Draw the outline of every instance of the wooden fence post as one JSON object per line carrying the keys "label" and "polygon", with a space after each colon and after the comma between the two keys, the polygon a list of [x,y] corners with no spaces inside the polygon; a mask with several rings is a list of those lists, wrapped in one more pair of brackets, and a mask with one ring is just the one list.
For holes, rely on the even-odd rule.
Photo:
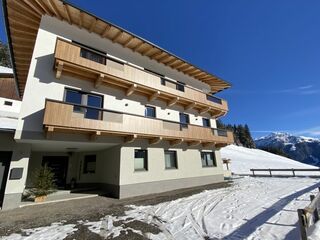
{"label": "wooden fence post", "polygon": [[298,209],[297,212],[298,212],[299,224],[301,239],[302,240],[307,240],[306,225],[307,224],[306,221],[304,214],[304,210],[302,209]]}

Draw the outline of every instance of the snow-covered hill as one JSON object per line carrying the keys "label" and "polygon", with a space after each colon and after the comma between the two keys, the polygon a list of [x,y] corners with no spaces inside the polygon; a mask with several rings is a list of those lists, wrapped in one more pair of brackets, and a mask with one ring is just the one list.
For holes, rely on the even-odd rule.
{"label": "snow-covered hill", "polygon": [[[231,159],[230,167],[231,171],[237,174],[245,174],[250,173],[250,169],[255,168],[261,169],[262,168],[313,168],[317,169],[318,168],[307,164],[301,163],[297,161],[284,157],[267,152],[259,149],[250,149],[243,147],[232,145],[227,146],[221,149],[221,154],[222,158],[226,158]],[[319,175],[320,173],[312,172],[311,173],[305,172],[300,172],[304,174],[303,175],[307,174],[314,175]],[[286,173],[291,174],[292,173]]]}
{"label": "snow-covered hill", "polygon": [[285,153],[291,158],[300,162],[316,166],[320,166],[320,139],[301,136],[296,136],[286,133],[272,133],[268,135],[257,139],[256,138],[255,143],[258,148],[276,148],[280,149]]}

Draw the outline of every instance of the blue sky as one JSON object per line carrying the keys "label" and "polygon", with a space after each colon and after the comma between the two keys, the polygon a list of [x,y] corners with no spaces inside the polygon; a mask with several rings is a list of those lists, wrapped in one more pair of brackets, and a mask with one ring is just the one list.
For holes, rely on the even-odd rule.
{"label": "blue sky", "polygon": [[[167,0],[155,1],[145,0],[133,1],[125,0],[119,1],[79,0],[72,0],[73,3],[101,17],[127,29],[149,40],[204,69],[232,83],[232,88],[217,95],[228,100],[230,111],[222,120],[227,123],[247,123],[255,137],[261,136],[273,131],[284,131],[299,135],[320,137],[320,107],[319,103],[320,89],[320,1],[316,0],[230,0],[226,1],[210,0]],[[1,40],[6,41],[3,22],[0,31]]]}

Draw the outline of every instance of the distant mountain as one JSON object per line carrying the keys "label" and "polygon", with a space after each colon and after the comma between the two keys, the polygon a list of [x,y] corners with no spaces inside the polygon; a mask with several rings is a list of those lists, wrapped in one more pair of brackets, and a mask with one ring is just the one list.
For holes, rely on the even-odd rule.
{"label": "distant mountain", "polygon": [[294,136],[290,134],[286,133],[272,133],[269,135],[256,139],[255,140],[256,147],[261,149],[268,148],[276,148],[280,149],[287,155],[292,159],[296,160],[303,163],[312,165],[320,167],[320,139],[300,136]]}

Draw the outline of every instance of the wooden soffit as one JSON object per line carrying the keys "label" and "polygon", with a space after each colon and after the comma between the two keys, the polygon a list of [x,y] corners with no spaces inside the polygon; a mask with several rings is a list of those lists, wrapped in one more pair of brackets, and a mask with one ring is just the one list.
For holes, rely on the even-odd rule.
{"label": "wooden soffit", "polygon": [[218,92],[231,86],[230,84],[174,55],[156,45],[125,30],[69,3],[63,0],[3,0],[3,6],[8,36],[9,44],[19,93],[22,97],[27,77],[37,33],[42,15],[48,15],[77,26],[99,35],[123,46],[131,50],[183,73],[193,78],[210,85],[212,93]]}

